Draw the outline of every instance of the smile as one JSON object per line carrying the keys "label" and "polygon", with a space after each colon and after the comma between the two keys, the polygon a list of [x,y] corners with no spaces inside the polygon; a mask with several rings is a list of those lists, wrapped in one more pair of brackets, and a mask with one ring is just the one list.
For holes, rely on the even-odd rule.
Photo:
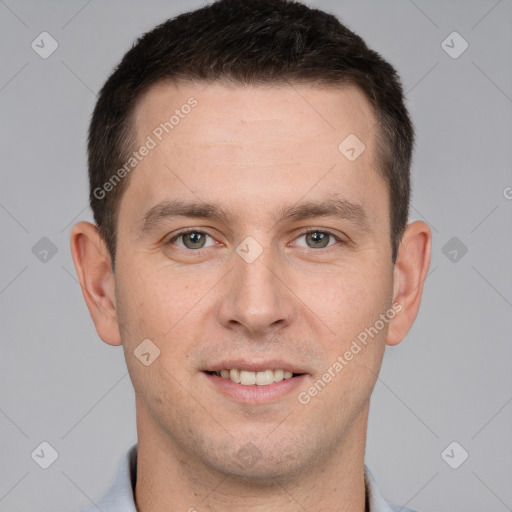
{"label": "smile", "polygon": [[291,378],[301,374],[295,374],[289,370],[277,369],[274,370],[270,369],[258,372],[238,369],[224,369],[219,371],[207,371],[206,373],[216,375],[224,379],[228,379],[233,382],[247,386],[251,386],[255,385],[260,386],[265,386]]}

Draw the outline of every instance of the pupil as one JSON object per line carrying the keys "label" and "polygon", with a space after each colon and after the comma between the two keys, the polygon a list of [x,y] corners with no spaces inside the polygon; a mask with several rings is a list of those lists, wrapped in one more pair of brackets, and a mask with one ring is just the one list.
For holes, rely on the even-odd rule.
{"label": "pupil", "polygon": [[328,235],[324,233],[314,232],[309,234],[309,235],[312,239],[313,243],[317,246],[324,247],[326,246],[328,241]]}
{"label": "pupil", "polygon": [[203,244],[204,246],[204,240],[202,240],[202,234],[195,232],[190,232],[192,233],[187,233],[185,236],[185,240],[189,239],[192,245],[196,248],[198,244],[201,248]]}

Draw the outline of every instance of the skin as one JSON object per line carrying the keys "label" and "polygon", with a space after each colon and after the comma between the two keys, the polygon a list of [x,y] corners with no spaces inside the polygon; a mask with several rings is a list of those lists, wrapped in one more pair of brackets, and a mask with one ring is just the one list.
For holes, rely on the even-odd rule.
{"label": "skin", "polygon": [[[87,305],[100,337],[109,345],[122,345],[135,392],[139,446],[135,495],[139,512],[155,510],[184,511],[194,507],[200,511],[365,511],[363,468],[370,397],[380,369],[386,345],[396,345],[406,336],[417,314],[430,259],[431,233],[424,221],[407,225],[395,266],[391,259],[388,188],[375,166],[375,120],[369,104],[356,88],[321,88],[305,85],[242,88],[223,85],[161,83],[151,88],[139,101],[135,118],[139,144],[192,95],[199,103],[136,167],[120,204],[115,275],[104,243],[95,226],[84,221],[74,225],[71,237],[72,255]],[[308,374],[298,389],[267,404],[243,404],[220,393],[203,374],[208,365],[228,357],[249,359],[275,358],[299,364]],[[217,203],[232,213],[228,223],[212,218],[169,217],[142,235],[138,230],[147,211],[161,201],[172,199]],[[310,388],[363,331],[396,303],[403,309],[306,405],[299,403],[297,394]],[[367,218],[367,229],[352,219],[317,216],[275,223],[281,208],[305,201],[325,202],[335,196],[362,206]],[[366,150],[352,163],[337,148],[351,132],[364,142]],[[160,349],[160,356],[147,367],[134,356],[135,348],[147,337]],[[250,235],[264,250],[256,260],[248,264],[235,250]],[[182,228],[194,228],[206,234],[204,247],[197,250],[187,236],[170,241]],[[334,234],[326,247],[303,233],[307,227]],[[240,452],[250,442],[256,454],[250,463],[244,463]]]}

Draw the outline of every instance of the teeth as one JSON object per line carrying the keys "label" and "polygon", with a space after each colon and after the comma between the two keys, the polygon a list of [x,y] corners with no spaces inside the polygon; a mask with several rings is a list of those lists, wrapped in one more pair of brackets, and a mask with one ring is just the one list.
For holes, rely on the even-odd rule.
{"label": "teeth", "polygon": [[257,372],[235,369],[226,370],[226,369],[216,373],[225,379],[229,379],[236,383],[239,383],[243,385],[257,385],[262,386],[267,385],[287,379],[291,378],[294,374],[290,371],[286,371],[281,369],[271,370],[271,369],[263,371]]}
{"label": "teeth", "polygon": [[274,375],[273,378],[274,382],[278,382],[284,379],[284,370],[280,369],[278,369],[273,371]]}
{"label": "teeth", "polygon": [[254,372],[242,370],[240,372],[240,383],[244,385],[253,385],[255,384],[257,379],[256,377],[256,373]]}
{"label": "teeth", "polygon": [[274,372],[271,370],[267,370],[265,371],[256,373],[256,384],[260,386],[262,385],[266,385],[271,384],[274,382]]}

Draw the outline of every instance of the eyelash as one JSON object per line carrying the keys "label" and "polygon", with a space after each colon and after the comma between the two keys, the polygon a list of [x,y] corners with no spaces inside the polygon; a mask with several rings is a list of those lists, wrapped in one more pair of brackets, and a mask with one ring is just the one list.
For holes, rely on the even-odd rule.
{"label": "eyelash", "polygon": [[[318,233],[327,234],[334,238],[338,242],[343,243],[347,243],[336,235],[330,231],[318,228],[308,228],[308,229],[298,234],[296,238],[297,239],[301,237],[310,233]],[[165,245],[170,245],[182,236],[189,233],[198,233],[206,235],[213,239],[213,237],[207,233],[199,229],[191,228],[187,228],[179,232],[165,243]],[[318,248],[304,247],[304,249],[317,252],[321,249],[326,250],[332,248],[335,244],[322,248]],[[195,249],[191,249],[179,247],[177,248],[188,252],[198,252],[204,249],[209,249],[210,247]]]}

